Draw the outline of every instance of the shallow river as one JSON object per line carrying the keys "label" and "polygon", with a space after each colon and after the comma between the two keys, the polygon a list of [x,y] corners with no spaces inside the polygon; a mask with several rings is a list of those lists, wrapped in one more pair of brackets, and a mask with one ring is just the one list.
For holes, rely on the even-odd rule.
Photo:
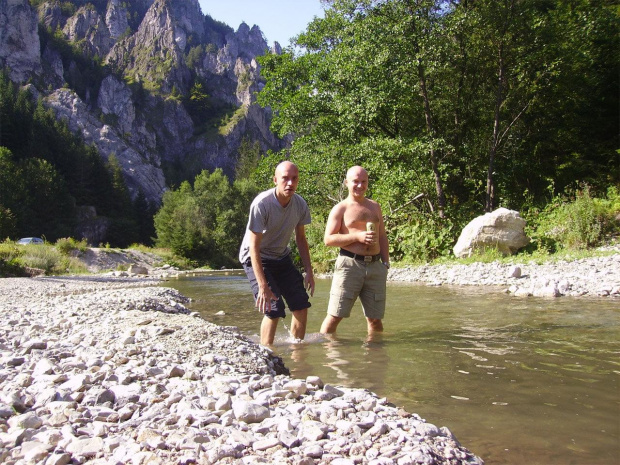
{"label": "shallow river", "polygon": [[[280,323],[274,349],[282,356],[293,377],[304,378],[309,374],[318,375],[326,382],[346,386],[366,388],[438,426],[447,426],[463,445],[484,459],[486,464],[603,465],[620,464],[620,306],[617,299],[533,298],[520,299],[499,292],[487,293],[472,287],[433,287],[389,283],[384,333],[380,338],[368,341],[361,306],[357,302],[351,318],[341,323],[336,337],[327,338],[317,333],[326,310],[330,281],[319,279],[310,310],[306,343],[292,344],[284,327],[290,325],[290,316]],[[214,274],[170,280],[167,284],[195,300],[189,306],[207,320],[224,326],[236,326],[257,342],[261,316],[254,308],[249,286],[244,276]]]}

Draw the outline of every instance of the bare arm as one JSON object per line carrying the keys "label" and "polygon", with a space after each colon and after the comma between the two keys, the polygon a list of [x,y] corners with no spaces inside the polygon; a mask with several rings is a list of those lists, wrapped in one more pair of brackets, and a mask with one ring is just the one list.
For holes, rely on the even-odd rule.
{"label": "bare arm", "polygon": [[380,210],[380,213],[379,217],[380,219],[378,231],[379,233],[379,237],[380,251],[382,262],[389,264],[390,259],[389,258],[389,244],[382,215]]}
{"label": "bare arm", "polygon": [[315,285],[308,243],[305,233],[305,225],[298,225],[295,230],[295,238],[299,253],[305,272],[304,284],[306,290],[310,291],[310,295],[313,296]]}
{"label": "bare arm", "polygon": [[256,277],[259,288],[255,305],[260,312],[264,313],[270,309],[271,305],[271,301],[278,300],[271,290],[265,276],[260,255],[260,246],[262,239],[262,233],[257,233],[250,231],[249,245],[250,251],[250,256],[253,270]]}

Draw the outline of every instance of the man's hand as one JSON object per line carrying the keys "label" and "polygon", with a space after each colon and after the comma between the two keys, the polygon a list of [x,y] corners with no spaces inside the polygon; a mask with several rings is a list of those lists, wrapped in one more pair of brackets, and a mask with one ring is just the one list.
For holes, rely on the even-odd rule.
{"label": "man's hand", "polygon": [[304,284],[306,291],[309,291],[311,296],[313,296],[314,291],[315,287],[315,283],[313,275],[313,273],[305,273],[304,280]]}
{"label": "man's hand", "polygon": [[271,309],[271,301],[277,301],[278,297],[273,293],[269,286],[259,286],[259,290],[257,296],[255,306],[260,312],[264,314]]}
{"label": "man's hand", "polygon": [[374,244],[377,240],[377,232],[375,231],[363,231],[358,233],[358,241],[366,245]]}

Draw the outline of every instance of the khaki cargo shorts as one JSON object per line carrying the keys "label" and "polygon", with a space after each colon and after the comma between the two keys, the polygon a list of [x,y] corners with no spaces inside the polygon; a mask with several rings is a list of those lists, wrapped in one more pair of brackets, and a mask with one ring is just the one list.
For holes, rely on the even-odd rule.
{"label": "khaki cargo shorts", "polygon": [[388,271],[381,261],[376,261],[368,263],[350,257],[339,255],[336,261],[331,288],[327,313],[335,317],[348,318],[355,301],[359,295],[365,317],[373,319],[382,319],[385,313],[386,293],[386,283]]}

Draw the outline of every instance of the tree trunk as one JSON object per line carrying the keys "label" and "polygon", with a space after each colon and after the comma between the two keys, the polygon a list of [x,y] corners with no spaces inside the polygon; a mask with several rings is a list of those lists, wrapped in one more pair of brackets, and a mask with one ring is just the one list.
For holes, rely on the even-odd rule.
{"label": "tree trunk", "polygon": [[505,75],[503,51],[503,43],[500,43],[498,54],[498,80],[496,94],[492,140],[489,152],[489,159],[487,177],[485,212],[490,212],[494,210],[496,206],[496,197],[494,176],[495,164],[500,135],[500,113],[504,98],[504,81]]}
{"label": "tree trunk", "polygon": [[[429,154],[432,169],[434,176],[436,192],[438,200],[438,214],[440,218],[445,218],[445,211],[446,201],[441,178],[438,166],[437,157],[434,148],[431,147]],[[418,63],[418,72],[420,83],[421,93],[423,98],[426,123],[428,132],[433,140],[435,137],[435,129],[430,105],[430,101],[427,90],[425,73],[422,65]]]}

